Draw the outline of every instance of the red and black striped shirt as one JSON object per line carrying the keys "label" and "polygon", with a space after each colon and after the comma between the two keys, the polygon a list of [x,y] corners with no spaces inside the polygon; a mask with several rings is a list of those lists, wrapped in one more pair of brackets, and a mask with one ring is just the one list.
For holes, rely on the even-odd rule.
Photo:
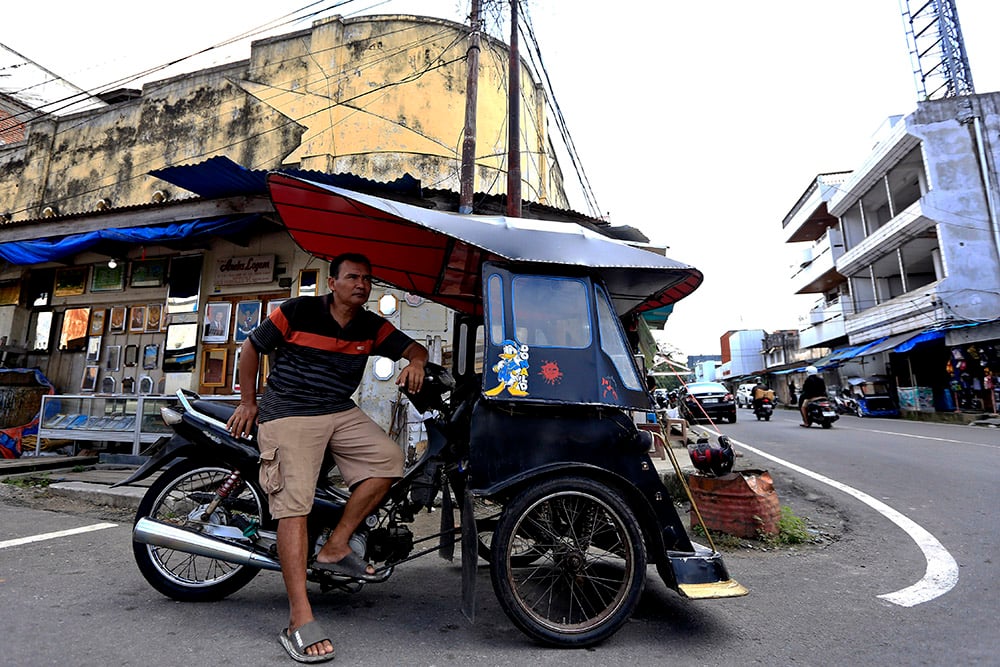
{"label": "red and black striped shirt", "polygon": [[413,340],[379,315],[361,309],[345,327],[340,326],[330,313],[330,295],[314,297],[298,297],[287,300],[250,334],[249,339],[258,352],[272,355],[266,389],[260,403],[259,420],[263,422],[285,417],[329,414],[350,409],[355,405],[350,396],[358,389],[369,356],[376,355],[398,360]]}

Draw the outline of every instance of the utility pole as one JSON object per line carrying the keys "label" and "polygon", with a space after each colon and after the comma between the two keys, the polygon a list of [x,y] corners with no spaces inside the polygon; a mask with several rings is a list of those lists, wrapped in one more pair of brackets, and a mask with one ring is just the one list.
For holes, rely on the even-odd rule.
{"label": "utility pole", "polygon": [[477,106],[478,90],[481,22],[479,0],[471,0],[471,31],[467,56],[468,69],[466,95],[465,121],[461,168],[459,214],[469,214],[473,213],[473,198],[475,190],[475,175]]}
{"label": "utility pole", "polygon": [[510,0],[511,8],[511,25],[508,96],[509,115],[508,122],[508,165],[507,188],[507,203],[506,212],[509,217],[521,217],[521,181],[519,133],[520,127],[520,72],[518,46],[518,0]]}

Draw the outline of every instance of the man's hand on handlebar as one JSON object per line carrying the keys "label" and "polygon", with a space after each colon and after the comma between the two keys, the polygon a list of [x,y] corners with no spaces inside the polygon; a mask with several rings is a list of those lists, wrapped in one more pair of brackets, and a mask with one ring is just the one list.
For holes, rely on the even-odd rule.
{"label": "man's hand on handlebar", "polygon": [[230,433],[235,437],[249,437],[251,430],[256,422],[258,412],[258,408],[256,404],[250,404],[241,402],[227,422],[227,427]]}
{"label": "man's hand on handlebar", "polygon": [[425,375],[424,361],[418,360],[410,360],[410,362],[400,373],[395,383],[410,393],[415,394],[419,392],[422,387]]}

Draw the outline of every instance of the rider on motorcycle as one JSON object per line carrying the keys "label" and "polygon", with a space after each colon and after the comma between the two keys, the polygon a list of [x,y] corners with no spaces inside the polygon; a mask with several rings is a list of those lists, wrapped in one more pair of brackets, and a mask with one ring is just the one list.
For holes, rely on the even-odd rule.
{"label": "rider on motorcycle", "polygon": [[760,407],[765,398],[769,400],[773,405],[775,396],[774,391],[769,388],[764,382],[763,379],[759,379],[752,392],[752,406],[755,411]]}
{"label": "rider on motorcycle", "polygon": [[815,366],[809,366],[805,368],[807,377],[804,382],[799,399],[799,405],[802,421],[801,426],[806,427],[810,426],[807,417],[807,409],[810,402],[818,398],[826,398],[827,392],[825,382]]}
{"label": "rider on motorcycle", "polygon": [[[403,470],[402,449],[350,399],[360,384],[368,357],[373,354],[409,361],[396,382],[415,394],[421,389],[428,350],[381,317],[364,309],[372,288],[371,263],[365,256],[351,253],[335,257],[330,266],[329,295],[288,299],[249,335],[241,351],[239,374],[246,379],[258,376],[259,355],[271,353],[273,360],[259,412],[260,483],[269,498],[271,515],[278,520],[277,547],[290,608],[288,627],[279,634],[279,641],[293,659],[304,663],[333,659],[334,649],[329,636],[315,621],[307,593],[306,578],[310,561],[307,522],[325,449],[330,448],[351,493],[340,521],[312,562],[312,567],[363,580],[375,571],[349,548],[349,539],[362,520],[374,510]],[[236,436],[248,435],[258,416],[255,382],[244,383],[239,406],[227,425]]]}

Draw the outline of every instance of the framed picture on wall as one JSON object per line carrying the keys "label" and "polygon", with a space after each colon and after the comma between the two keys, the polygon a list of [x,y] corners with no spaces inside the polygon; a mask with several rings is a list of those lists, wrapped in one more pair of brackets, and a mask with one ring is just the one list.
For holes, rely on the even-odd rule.
{"label": "framed picture on wall", "polygon": [[100,359],[100,353],[102,337],[100,336],[89,336],[86,353],[86,361],[89,363],[97,363]]}
{"label": "framed picture on wall", "polygon": [[105,316],[107,311],[103,309],[97,309],[91,312],[90,321],[90,336],[98,336],[104,334],[105,324]]}
{"label": "framed picture on wall", "polygon": [[148,304],[146,312],[145,332],[158,332],[161,327],[161,323],[163,312],[163,308],[162,304]]}
{"label": "framed picture on wall", "polygon": [[246,340],[251,332],[259,325],[261,316],[261,301],[244,301],[237,304],[236,317],[236,324],[234,336],[235,342],[240,343]]}
{"label": "framed picture on wall", "polygon": [[149,344],[144,347],[143,354],[143,369],[150,370],[158,367],[159,359],[159,347],[155,344]]}
{"label": "framed picture on wall", "polygon": [[81,384],[81,391],[86,392],[91,392],[95,391],[97,384],[97,379],[99,370],[98,366],[85,366]]}
{"label": "framed picture on wall", "polygon": [[122,291],[124,287],[125,261],[117,262],[114,268],[110,268],[107,263],[102,263],[94,264],[92,272],[90,290],[94,292],[117,291]]}
{"label": "framed picture on wall", "polygon": [[141,333],[144,331],[146,318],[146,306],[131,306],[128,331],[132,333]]}
{"label": "framed picture on wall", "polygon": [[126,306],[113,306],[110,311],[110,316],[108,324],[108,333],[113,334],[123,334],[126,330]]}
{"label": "framed picture on wall", "polygon": [[228,336],[231,318],[232,306],[231,302],[223,302],[209,302],[206,306],[206,315],[203,327],[203,332],[202,341],[209,343],[223,343],[228,341]]}
{"label": "framed picture on wall", "polygon": [[318,285],[319,271],[316,269],[301,269],[299,275],[299,279],[297,289],[297,296],[314,296],[318,294]]}
{"label": "framed picture on wall", "polygon": [[138,346],[134,344],[125,345],[124,352],[124,365],[127,367],[133,367],[137,365],[138,359]]}
{"label": "framed picture on wall", "polygon": [[225,386],[226,374],[226,365],[228,354],[228,350],[224,348],[203,349],[202,356],[202,372],[201,385],[208,387],[220,387]]}
{"label": "framed picture on wall", "polygon": [[273,311],[279,308],[281,304],[288,300],[283,298],[281,299],[272,299],[267,302],[267,309],[266,313],[269,318]]}
{"label": "framed picture on wall", "polygon": [[84,294],[89,267],[85,266],[81,267],[72,267],[57,269],[55,276],[55,285],[53,293],[55,297],[71,296]]}
{"label": "framed picture on wall", "polygon": [[132,265],[130,287],[159,287],[165,284],[168,262],[168,258],[157,258],[159,259],[137,260],[132,261]]}
{"label": "framed picture on wall", "polygon": [[108,345],[106,348],[106,361],[105,366],[106,370],[116,372],[120,370],[122,346],[118,345]]}

